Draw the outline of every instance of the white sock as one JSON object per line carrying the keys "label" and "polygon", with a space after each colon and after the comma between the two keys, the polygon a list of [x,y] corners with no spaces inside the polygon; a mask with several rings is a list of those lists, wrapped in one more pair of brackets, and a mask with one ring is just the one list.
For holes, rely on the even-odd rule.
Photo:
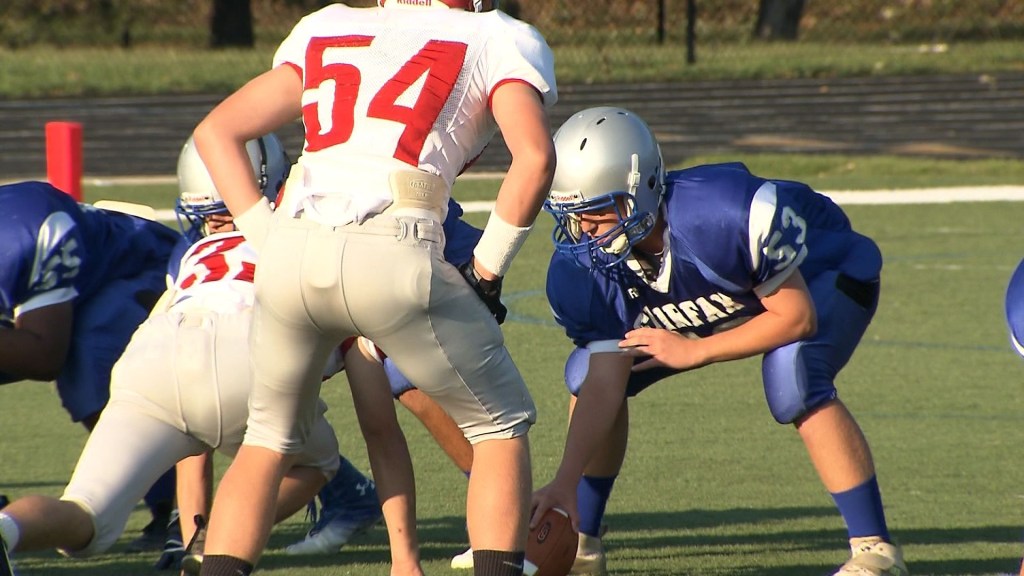
{"label": "white sock", "polygon": [[9,552],[15,549],[20,539],[20,530],[14,519],[0,511],[0,535],[3,539]]}

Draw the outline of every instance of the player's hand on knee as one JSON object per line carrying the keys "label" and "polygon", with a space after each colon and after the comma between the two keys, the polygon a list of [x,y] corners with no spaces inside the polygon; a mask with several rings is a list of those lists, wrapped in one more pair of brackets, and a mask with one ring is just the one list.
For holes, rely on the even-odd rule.
{"label": "player's hand on knee", "polygon": [[499,325],[503,323],[507,315],[507,309],[500,300],[502,285],[502,278],[498,277],[492,280],[482,278],[475,268],[473,258],[467,262],[458,267],[466,281],[491,312]]}

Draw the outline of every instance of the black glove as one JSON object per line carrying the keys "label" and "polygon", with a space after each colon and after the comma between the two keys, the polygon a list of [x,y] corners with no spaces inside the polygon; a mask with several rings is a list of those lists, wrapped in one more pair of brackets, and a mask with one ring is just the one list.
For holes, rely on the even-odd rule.
{"label": "black glove", "polygon": [[473,260],[471,260],[458,267],[460,271],[470,286],[487,307],[494,317],[499,325],[503,323],[507,315],[507,308],[502,304],[500,300],[502,285],[502,278],[498,278],[494,280],[486,280],[481,278],[477,273],[473,264]]}

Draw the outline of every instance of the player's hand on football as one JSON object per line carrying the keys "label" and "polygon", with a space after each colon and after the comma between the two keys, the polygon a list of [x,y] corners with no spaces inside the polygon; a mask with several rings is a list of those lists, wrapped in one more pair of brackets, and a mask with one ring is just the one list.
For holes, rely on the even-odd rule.
{"label": "player's hand on football", "polygon": [[651,357],[631,367],[634,372],[660,367],[666,367],[678,370],[683,370],[697,368],[705,364],[700,341],[691,339],[669,330],[650,328],[639,328],[626,333],[624,339],[619,342],[619,348],[632,357]]}
{"label": "player's hand on football", "polygon": [[495,318],[499,325],[503,323],[507,315],[507,308],[501,303],[502,277],[496,277],[486,279],[476,268],[474,258],[458,267],[464,278],[477,295],[484,303]]}
{"label": "player's hand on football", "polygon": [[531,514],[529,526],[534,529],[547,510],[557,508],[566,512],[570,519],[574,530],[579,532],[576,485],[574,484],[562,487],[555,481],[535,491],[532,496],[531,503]]}

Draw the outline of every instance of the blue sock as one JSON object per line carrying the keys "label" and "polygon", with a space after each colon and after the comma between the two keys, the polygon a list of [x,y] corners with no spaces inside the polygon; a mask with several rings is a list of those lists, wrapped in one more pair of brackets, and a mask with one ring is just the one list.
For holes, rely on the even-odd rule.
{"label": "blue sock", "polygon": [[580,532],[593,536],[599,536],[602,522],[608,500],[617,476],[601,477],[583,476],[578,484],[577,493],[577,502],[579,517],[579,526]]}
{"label": "blue sock", "polygon": [[831,494],[836,505],[846,524],[850,539],[872,536],[879,536],[886,541],[890,541],[890,535],[887,528],[880,492],[876,476],[872,476],[869,480],[858,486],[844,492]]}

